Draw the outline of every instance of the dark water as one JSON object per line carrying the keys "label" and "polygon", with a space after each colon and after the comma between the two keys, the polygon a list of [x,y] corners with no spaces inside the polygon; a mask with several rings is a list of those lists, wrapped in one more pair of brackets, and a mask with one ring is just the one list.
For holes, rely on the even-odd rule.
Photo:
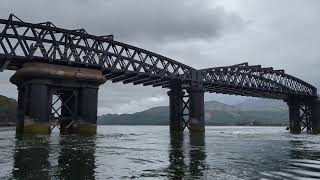
{"label": "dark water", "polygon": [[148,126],[99,126],[97,136],[90,137],[73,135],[61,136],[56,132],[49,136],[40,136],[17,138],[13,129],[0,129],[0,179],[19,179],[23,180],[32,179],[320,179],[320,136],[309,135],[305,134],[299,135],[291,135],[281,127],[207,127],[205,135],[197,134],[191,134],[187,131],[183,134],[169,134],[168,127]]}

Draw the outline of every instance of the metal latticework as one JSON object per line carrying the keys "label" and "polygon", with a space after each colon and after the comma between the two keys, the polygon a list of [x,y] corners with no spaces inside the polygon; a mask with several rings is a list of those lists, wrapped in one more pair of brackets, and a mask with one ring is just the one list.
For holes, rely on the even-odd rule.
{"label": "metal latticework", "polygon": [[64,125],[66,129],[67,129],[75,123],[74,121],[76,116],[77,116],[76,111],[74,107],[76,106],[76,95],[75,91],[55,90],[52,95],[52,99],[51,108],[52,111],[49,123],[51,127],[51,131],[56,127],[60,129],[62,123],[68,125]]}
{"label": "metal latticework", "polygon": [[113,35],[101,36],[95,36],[87,33],[84,29],[72,30],[68,30],[56,27],[53,23],[49,22],[35,24],[24,22],[15,16],[11,14],[8,20],[0,19],[0,71],[7,69],[12,70],[17,70],[22,67],[24,63],[33,62],[41,62],[55,64],[61,64],[66,66],[91,68],[100,69],[109,81],[115,82],[132,83],[135,85],[141,84],[148,86],[170,88],[171,84],[178,82],[184,87],[190,87],[195,81],[203,85],[207,92],[212,92],[236,95],[283,99],[289,96],[312,97],[317,97],[317,92],[315,87],[297,78],[287,74],[282,70],[275,70],[272,68],[263,68],[259,65],[255,66],[250,66],[246,63],[231,66],[210,68],[208,69],[198,70],[176,61],[152,52],[120,42],[114,40]]}
{"label": "metal latticework", "polygon": [[107,76],[110,80],[117,81],[131,80],[135,78],[148,80],[149,82],[156,81],[156,83],[151,83],[150,85],[168,82],[173,79],[190,80],[193,68],[173,60],[149,51],[113,40],[113,35],[103,36],[96,36],[88,34],[84,29],[74,30],[67,30],[58,28],[50,22],[34,24],[24,22],[12,15],[11,14],[8,20],[0,19],[0,63],[1,69],[9,69],[16,70],[20,68],[23,63],[35,61],[40,62],[59,64],[70,66],[76,66],[101,69]]}
{"label": "metal latticework", "polygon": [[302,126],[301,129],[302,131],[306,130],[309,133],[311,133],[312,129],[311,112],[311,107],[308,105],[299,105],[300,115],[300,121]]}
{"label": "metal latticework", "polygon": [[286,97],[295,95],[300,96],[307,96],[316,97],[317,93],[316,88],[309,84],[295,77],[285,74],[284,70],[274,70],[271,67],[267,68],[263,68],[259,65],[255,66],[249,66],[247,62],[239,65],[212,68],[200,70],[201,80],[205,88],[208,92],[212,92],[228,94],[247,96],[260,97],[280,99],[285,99]]}
{"label": "metal latticework", "polygon": [[190,128],[189,122],[190,118],[189,114],[190,110],[190,105],[189,101],[190,103],[189,97],[190,97],[188,93],[186,91],[186,93],[182,98],[182,102],[183,104],[181,112],[181,120],[183,124],[183,131],[186,128]]}

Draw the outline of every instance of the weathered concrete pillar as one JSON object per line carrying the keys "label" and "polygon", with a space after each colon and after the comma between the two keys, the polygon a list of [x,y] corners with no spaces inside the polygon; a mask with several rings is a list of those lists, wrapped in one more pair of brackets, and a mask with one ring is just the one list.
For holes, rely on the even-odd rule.
{"label": "weathered concrete pillar", "polygon": [[[39,134],[48,134],[50,131],[50,126],[49,124],[50,118],[58,119],[59,124],[61,128],[61,132],[92,134],[96,132],[97,110],[97,105],[98,87],[106,81],[106,79],[100,70],[65,66],[41,63],[27,63],[12,76],[10,81],[18,86],[19,95],[18,102],[18,111],[17,132]],[[52,94],[57,93],[61,98],[62,103],[61,110],[61,114],[55,117],[52,116]],[[60,113],[54,111],[56,115]]]}
{"label": "weathered concrete pillar", "polygon": [[29,133],[44,134],[48,134],[50,129],[49,124],[49,114],[50,110],[49,101],[49,92],[48,85],[44,83],[40,82],[35,82],[27,84],[25,88],[19,88],[18,107],[17,127],[16,129],[17,133]]}
{"label": "weathered concrete pillar", "polygon": [[289,99],[287,103],[289,108],[289,128],[291,133],[294,134],[300,134],[301,132],[301,123],[300,116],[299,103],[296,99],[292,98],[293,99]]}
{"label": "weathered concrete pillar", "polygon": [[312,119],[311,118],[312,124],[312,133],[315,134],[320,134],[320,99],[315,99],[313,103],[312,104],[311,117]]}
{"label": "weathered concrete pillar", "polygon": [[190,126],[189,130],[192,131],[205,131],[205,121],[204,102],[204,90],[200,87],[190,87],[192,88],[188,89],[189,97],[189,103],[190,107],[189,116],[189,126]]}
{"label": "weathered concrete pillar", "polygon": [[169,101],[170,119],[170,131],[183,131],[184,125],[182,120],[183,100],[184,93],[181,88],[176,88],[174,89],[170,89],[172,90],[168,91]]}
{"label": "weathered concrete pillar", "polygon": [[98,95],[98,87],[84,87],[80,89],[79,110],[79,133],[82,134],[95,134],[97,129],[97,115]]}

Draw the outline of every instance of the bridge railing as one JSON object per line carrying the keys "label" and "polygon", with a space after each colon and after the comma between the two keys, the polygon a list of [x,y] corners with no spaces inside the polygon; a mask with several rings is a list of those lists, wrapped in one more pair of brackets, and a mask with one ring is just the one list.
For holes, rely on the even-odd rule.
{"label": "bridge railing", "polygon": [[114,41],[112,36],[96,36],[88,34],[85,30],[67,30],[58,28],[49,22],[36,24],[26,23],[17,18],[12,14],[8,20],[0,19],[0,61],[11,59],[17,61],[17,66],[11,66],[7,63],[9,69],[13,69],[25,62],[36,61],[44,61],[48,63],[64,64],[72,66],[82,66],[94,68],[100,68],[104,70],[143,73],[152,76],[158,76],[171,78],[188,79],[192,78],[192,72],[193,68],[168,58],[152,52],[120,42]]}

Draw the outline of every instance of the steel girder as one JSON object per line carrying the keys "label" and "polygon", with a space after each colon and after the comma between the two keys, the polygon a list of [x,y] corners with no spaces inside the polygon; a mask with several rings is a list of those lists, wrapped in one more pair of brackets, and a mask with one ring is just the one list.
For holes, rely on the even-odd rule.
{"label": "steel girder", "polygon": [[11,14],[8,20],[0,19],[0,61],[1,69],[7,69],[16,70],[20,68],[23,63],[35,61],[58,64],[63,64],[69,66],[77,66],[100,69],[107,73],[119,73],[126,74],[132,72],[139,74],[146,74],[150,76],[164,77],[172,79],[178,79],[187,80],[191,79],[191,72],[193,68],[173,60],[149,51],[113,40],[113,36],[96,36],[88,34],[84,29],[74,30],[67,30],[58,28],[50,22],[35,24],[27,23],[23,21]]}
{"label": "steel girder", "polygon": [[317,97],[316,88],[305,82],[295,77],[288,75],[282,70],[273,70],[273,68],[263,68],[260,66],[250,66],[246,63],[231,66],[210,68],[208,69],[198,70],[176,61],[152,52],[120,42],[114,40],[112,35],[104,36],[96,36],[88,34],[84,29],[72,30],[60,29],[50,22],[35,24],[24,22],[15,16],[11,14],[8,20],[0,19],[0,72],[6,69],[13,70],[18,70],[24,63],[31,62],[40,62],[65,65],[75,67],[81,67],[101,69],[107,79],[113,82],[118,82],[158,86],[165,88],[170,88],[170,85],[177,82],[185,86],[191,86],[195,82],[202,84],[206,91],[211,92],[239,95],[270,98],[283,99],[293,95],[303,97]]}
{"label": "steel girder", "polygon": [[267,68],[263,68],[259,65],[253,66],[249,66],[248,63],[244,63],[236,65],[223,67],[218,67],[200,70],[199,70],[201,81],[206,90],[210,92],[214,92],[240,95],[249,96],[270,98],[283,99],[287,98],[289,96],[302,96],[317,97],[317,91],[315,87],[297,78],[287,74],[285,74],[284,70],[274,70],[271,67]]}

